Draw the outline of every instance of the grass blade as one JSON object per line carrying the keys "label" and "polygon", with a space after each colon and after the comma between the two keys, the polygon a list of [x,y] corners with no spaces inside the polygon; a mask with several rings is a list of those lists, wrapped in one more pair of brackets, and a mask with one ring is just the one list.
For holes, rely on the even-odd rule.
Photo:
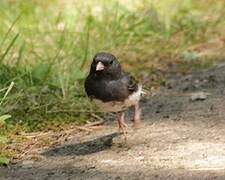
{"label": "grass blade", "polygon": [[13,87],[14,86],[14,82],[11,82],[9,87],[8,88],[8,89],[4,95],[4,96],[1,101],[0,104],[1,105],[4,100],[7,96]]}
{"label": "grass blade", "polygon": [[87,29],[85,43],[85,49],[84,56],[80,69],[83,69],[86,63],[88,55],[89,48],[89,44],[90,32],[90,26],[92,22],[92,18],[90,15],[87,20]]}
{"label": "grass blade", "polygon": [[19,36],[19,34],[18,32],[11,42],[2,56],[0,60],[0,63],[2,63],[5,57],[8,53],[12,47]]}
{"label": "grass blade", "polygon": [[22,14],[21,12],[21,14],[17,16],[17,17],[13,22],[5,35],[0,45],[0,47],[3,45],[9,34],[12,30],[14,26],[18,21],[20,18]]}
{"label": "grass blade", "polygon": [[25,48],[25,44],[26,45],[24,41],[23,43],[19,50],[19,54],[15,64],[18,66],[20,63],[21,57],[22,59],[23,52]]}

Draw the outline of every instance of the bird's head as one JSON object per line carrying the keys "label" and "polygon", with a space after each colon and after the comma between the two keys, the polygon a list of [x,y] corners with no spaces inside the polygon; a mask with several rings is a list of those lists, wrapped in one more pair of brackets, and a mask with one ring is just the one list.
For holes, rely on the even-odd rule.
{"label": "bird's head", "polygon": [[91,73],[93,73],[97,75],[98,76],[111,77],[113,78],[118,76],[121,72],[121,68],[120,64],[114,55],[113,55],[109,53],[102,52],[98,53],[94,56],[93,61],[91,65]]}

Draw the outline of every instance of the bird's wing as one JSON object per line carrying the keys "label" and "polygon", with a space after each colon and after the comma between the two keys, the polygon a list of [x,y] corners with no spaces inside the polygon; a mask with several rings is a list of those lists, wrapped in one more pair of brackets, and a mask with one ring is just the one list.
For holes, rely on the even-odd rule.
{"label": "bird's wing", "polygon": [[130,93],[134,92],[138,90],[138,82],[131,74],[127,73],[125,73],[125,74],[127,81],[127,86],[128,90]]}

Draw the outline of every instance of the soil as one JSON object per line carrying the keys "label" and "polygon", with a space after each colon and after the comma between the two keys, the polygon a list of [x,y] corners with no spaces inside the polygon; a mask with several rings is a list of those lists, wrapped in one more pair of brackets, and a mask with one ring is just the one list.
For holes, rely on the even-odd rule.
{"label": "soil", "polygon": [[[105,125],[100,129],[92,132],[82,132],[76,133],[65,142],[59,146],[47,149],[43,149],[37,154],[41,157],[36,161],[25,159],[11,166],[0,169],[0,179],[50,179],[54,180],[61,179],[113,179],[117,180],[124,179],[182,179],[225,179],[225,95],[225,65],[223,64],[206,70],[183,77],[177,75],[170,78],[167,83],[166,87],[153,96],[143,98],[141,103],[143,114],[143,119],[141,127],[137,130],[131,128],[132,123],[129,119],[129,131],[125,142],[123,135],[118,134],[118,127],[115,121],[106,121]],[[205,93],[205,97],[200,99],[196,98],[191,100],[192,95],[199,92]],[[130,112],[126,118],[130,119]]]}

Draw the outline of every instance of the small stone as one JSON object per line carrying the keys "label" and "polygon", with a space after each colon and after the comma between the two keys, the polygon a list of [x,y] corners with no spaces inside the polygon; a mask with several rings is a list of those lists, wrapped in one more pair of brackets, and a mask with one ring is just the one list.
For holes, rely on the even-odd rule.
{"label": "small stone", "polygon": [[171,116],[168,115],[164,115],[163,118],[169,118]]}
{"label": "small stone", "polygon": [[114,179],[117,180],[121,180],[122,178],[118,176]]}
{"label": "small stone", "polygon": [[24,160],[22,163],[22,168],[32,168],[34,163],[34,161],[30,160]]}
{"label": "small stone", "polygon": [[197,93],[192,93],[190,99],[193,101],[204,100],[208,97],[209,93],[201,92],[195,92]]}

